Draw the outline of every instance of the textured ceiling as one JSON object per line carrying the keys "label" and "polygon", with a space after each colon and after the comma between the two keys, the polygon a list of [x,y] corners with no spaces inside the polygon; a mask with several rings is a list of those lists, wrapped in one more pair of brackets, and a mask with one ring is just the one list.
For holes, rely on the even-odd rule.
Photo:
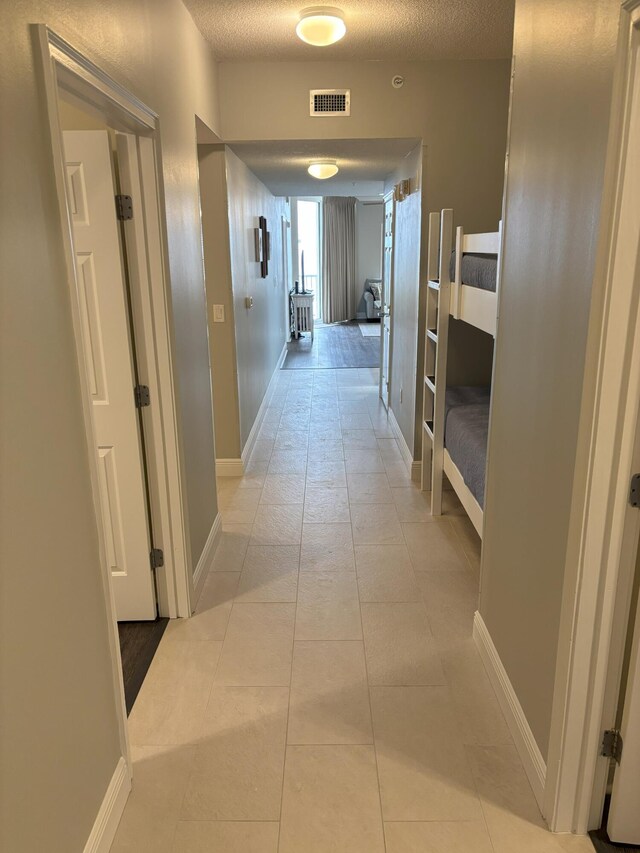
{"label": "textured ceiling", "polygon": [[[420,141],[416,139],[342,139],[338,140],[301,140],[246,142],[230,144],[231,148],[275,195],[288,196],[315,195],[351,195],[359,197],[377,197],[382,191],[385,178],[395,170],[405,157]],[[336,161],[340,171],[334,178],[320,181],[309,176],[306,170],[311,160],[331,159]]]}
{"label": "textured ceiling", "polygon": [[287,60],[407,60],[504,58],[511,56],[513,10],[514,0],[387,0],[348,0],[334,3],[344,12],[347,29],[347,35],[335,45],[319,48],[305,44],[295,36],[295,27],[302,9],[315,4],[301,0],[184,0],[201,32],[210,43],[218,61]]}

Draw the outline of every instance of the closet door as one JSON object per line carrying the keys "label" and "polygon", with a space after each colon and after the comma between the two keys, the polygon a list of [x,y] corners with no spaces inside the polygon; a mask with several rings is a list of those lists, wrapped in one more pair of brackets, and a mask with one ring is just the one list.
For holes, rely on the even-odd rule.
{"label": "closet door", "polygon": [[94,438],[99,473],[103,530],[118,621],[156,619],[156,597],[150,561],[150,540],[140,428],[134,393],[135,377],[128,302],[116,213],[110,142],[107,131],[66,131],[63,136],[72,219],[80,312],[93,418]]}

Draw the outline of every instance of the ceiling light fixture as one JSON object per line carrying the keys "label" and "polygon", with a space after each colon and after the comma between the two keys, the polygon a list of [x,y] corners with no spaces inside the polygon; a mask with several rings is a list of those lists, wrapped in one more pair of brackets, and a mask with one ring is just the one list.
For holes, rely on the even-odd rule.
{"label": "ceiling light fixture", "polygon": [[346,27],[341,10],[331,7],[310,7],[300,12],[300,19],[296,27],[296,32],[299,38],[306,43],[315,46],[328,46],[340,40],[346,34]]}
{"label": "ceiling light fixture", "polygon": [[313,177],[317,179],[324,180],[332,177],[338,173],[339,169],[335,161],[330,161],[317,161],[310,164],[308,168],[308,173]]}

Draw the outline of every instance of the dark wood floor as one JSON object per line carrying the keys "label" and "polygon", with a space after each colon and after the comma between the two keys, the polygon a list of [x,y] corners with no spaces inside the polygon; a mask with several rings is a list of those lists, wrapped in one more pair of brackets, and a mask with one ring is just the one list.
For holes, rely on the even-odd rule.
{"label": "dark wood floor", "polygon": [[590,838],[597,853],[638,853],[640,846],[632,846],[620,844],[615,844],[609,840],[606,830],[602,830],[593,831],[589,833]]}
{"label": "dark wood floor", "polygon": [[364,337],[356,321],[347,323],[316,327],[313,344],[309,335],[298,341],[293,341],[288,344],[288,353],[283,366],[284,369],[333,368],[356,368],[379,367],[381,337]]}
{"label": "dark wood floor", "polygon": [[597,853],[638,853],[640,846],[633,845],[617,844],[611,842],[607,833],[606,827],[610,805],[610,795],[606,795],[603,813],[603,828],[598,830],[589,832],[589,836],[593,845]]}
{"label": "dark wood floor", "polygon": [[127,714],[130,713],[169,620],[159,617],[155,621],[135,622],[119,622],[118,626]]}

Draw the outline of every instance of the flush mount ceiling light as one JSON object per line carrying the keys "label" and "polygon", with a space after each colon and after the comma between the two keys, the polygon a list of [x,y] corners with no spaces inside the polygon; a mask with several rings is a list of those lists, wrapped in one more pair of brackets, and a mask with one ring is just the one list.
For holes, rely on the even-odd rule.
{"label": "flush mount ceiling light", "polygon": [[324,180],[332,177],[338,173],[339,169],[335,161],[325,160],[327,161],[317,161],[310,164],[308,168],[308,173],[313,177],[317,179]]}
{"label": "flush mount ceiling light", "polygon": [[346,34],[346,26],[343,19],[343,14],[341,10],[331,7],[310,7],[300,12],[300,20],[296,27],[296,33],[301,40],[313,46],[328,46],[340,40]]}

